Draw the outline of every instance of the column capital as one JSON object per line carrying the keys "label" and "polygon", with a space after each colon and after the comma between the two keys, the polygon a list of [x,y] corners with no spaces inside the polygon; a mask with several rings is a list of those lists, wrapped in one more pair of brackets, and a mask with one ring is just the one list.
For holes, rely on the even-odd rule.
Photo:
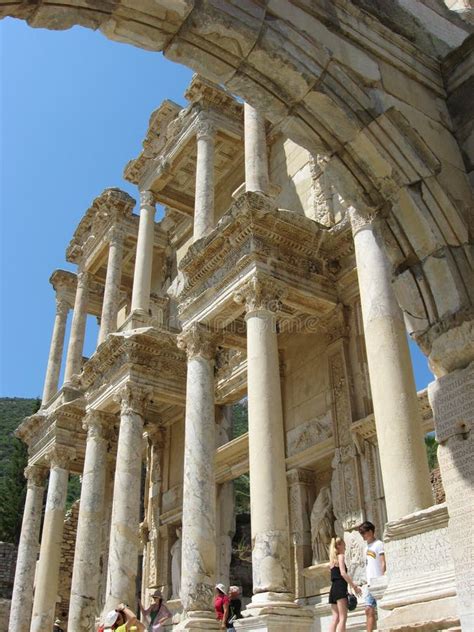
{"label": "column capital", "polygon": [[106,414],[94,409],[91,409],[87,411],[82,423],[82,428],[87,431],[87,438],[108,439],[108,430],[110,426]]}
{"label": "column capital", "polygon": [[114,397],[114,400],[120,403],[121,411],[121,415],[134,413],[143,417],[145,410],[151,399],[152,393],[152,388],[143,386],[129,382],[119,389],[119,390]]}
{"label": "column capital", "polygon": [[370,213],[361,213],[352,206],[348,208],[348,212],[352,230],[354,236],[361,230],[372,225],[379,215],[379,210],[375,209]]}
{"label": "column capital", "polygon": [[70,304],[69,303],[65,298],[58,295],[56,295],[56,313],[57,315],[62,317],[66,317],[70,308]]}
{"label": "column capital", "polygon": [[153,192],[150,190],[140,190],[139,194],[140,196],[140,206],[141,208],[146,207],[150,207],[155,208],[155,200]]}
{"label": "column capital", "polygon": [[199,116],[196,123],[195,127],[196,131],[196,136],[197,140],[203,139],[207,139],[211,140],[214,139],[216,131],[215,124],[206,116]]}
{"label": "column capital", "polygon": [[77,274],[77,288],[86,288],[89,282],[90,278],[90,273],[84,269],[80,269]]}
{"label": "column capital", "polygon": [[218,337],[215,333],[211,332],[202,325],[198,323],[192,325],[178,336],[177,344],[179,348],[186,351],[188,360],[198,356],[202,357],[209,360],[214,360],[215,358]]}
{"label": "column capital", "polygon": [[125,234],[123,227],[116,225],[112,225],[109,229],[107,233],[107,237],[106,238],[110,246],[111,245],[121,245],[123,241]]}
{"label": "column capital", "polygon": [[24,470],[24,475],[27,480],[27,484],[28,488],[33,487],[40,487],[44,486],[47,472],[47,469],[41,466],[35,465],[28,465]]}
{"label": "column capital", "polygon": [[273,279],[264,276],[260,274],[254,274],[244,285],[235,292],[233,298],[236,303],[245,305],[247,314],[251,312],[263,310],[274,313],[281,309],[282,304],[281,299],[286,295],[286,289]]}
{"label": "column capital", "polygon": [[310,486],[315,484],[315,475],[313,471],[302,468],[294,468],[286,472],[287,482],[289,486],[296,485],[303,485]]}
{"label": "column capital", "polygon": [[53,446],[48,452],[45,456],[45,459],[51,469],[55,468],[59,468],[67,470],[69,469],[70,463],[72,461],[76,458],[76,453],[74,449],[69,447],[61,446]]}
{"label": "column capital", "polygon": [[152,445],[157,448],[163,448],[165,444],[166,436],[165,430],[162,426],[157,427],[156,425],[147,424],[144,429],[147,437]]}

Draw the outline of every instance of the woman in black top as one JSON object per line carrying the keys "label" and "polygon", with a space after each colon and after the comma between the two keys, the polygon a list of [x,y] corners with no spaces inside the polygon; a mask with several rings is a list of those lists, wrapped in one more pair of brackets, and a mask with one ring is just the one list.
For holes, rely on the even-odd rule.
{"label": "woman in black top", "polygon": [[239,597],[240,593],[240,590],[238,586],[230,586],[229,591],[229,597],[230,601],[229,606],[229,616],[227,622],[227,632],[234,632],[235,630],[233,623],[237,619],[242,618],[241,611],[242,606],[241,601]]}
{"label": "woman in black top", "polygon": [[331,576],[331,587],[329,596],[329,600],[332,610],[332,619],[329,628],[329,632],[345,632],[348,610],[348,583],[356,594],[361,594],[361,589],[355,585],[352,579],[348,574],[346,569],[344,556],[345,550],[345,544],[343,539],[338,538],[332,538],[329,551],[329,557]]}

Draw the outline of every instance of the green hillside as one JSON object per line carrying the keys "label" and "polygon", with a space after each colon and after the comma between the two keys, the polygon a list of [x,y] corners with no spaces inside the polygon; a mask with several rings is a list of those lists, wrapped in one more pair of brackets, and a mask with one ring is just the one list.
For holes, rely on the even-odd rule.
{"label": "green hillside", "polygon": [[14,431],[22,420],[38,410],[42,401],[38,399],[10,398],[0,398],[0,541],[17,543],[20,532],[22,515],[26,491],[26,482],[23,475],[23,471],[27,463],[27,450],[23,443],[13,436]]}

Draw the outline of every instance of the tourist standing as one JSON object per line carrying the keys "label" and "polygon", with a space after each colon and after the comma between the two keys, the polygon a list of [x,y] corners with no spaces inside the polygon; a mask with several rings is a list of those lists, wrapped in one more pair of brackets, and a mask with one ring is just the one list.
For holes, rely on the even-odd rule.
{"label": "tourist standing", "polygon": [[354,593],[361,594],[360,588],[354,584],[352,579],[347,572],[345,562],[345,544],[343,538],[337,537],[331,540],[329,551],[329,557],[331,577],[331,587],[329,595],[329,601],[332,611],[332,619],[329,628],[329,632],[345,632],[348,612],[348,584]]}
{"label": "tourist standing", "polygon": [[157,590],[152,594],[153,602],[146,610],[139,600],[139,606],[143,616],[149,619],[150,623],[148,627],[148,632],[157,632],[162,629],[164,622],[168,620],[172,615],[165,604],[160,591]]}
{"label": "tourist standing", "polygon": [[240,597],[240,588],[237,586],[230,586],[229,591],[229,616],[227,622],[227,632],[234,632],[235,629],[233,624],[235,620],[242,618],[241,610],[242,604]]}
{"label": "tourist standing", "polygon": [[229,617],[229,605],[230,601],[224,584],[220,583],[215,585],[215,592],[214,607],[216,615],[216,619],[219,621],[221,629],[226,629],[227,625],[227,621]]}
{"label": "tourist standing", "polygon": [[377,604],[376,600],[370,592],[370,582],[375,578],[384,575],[386,570],[386,564],[384,552],[384,545],[382,541],[375,538],[375,527],[372,522],[366,521],[359,526],[359,531],[366,544],[366,576],[368,585],[364,600],[365,602],[366,624],[367,632],[373,632],[376,626],[376,610]]}
{"label": "tourist standing", "polygon": [[99,628],[99,632],[107,632],[111,630],[118,632],[146,632],[144,625],[138,620],[134,612],[125,604],[119,604],[115,610],[109,611],[105,617],[103,626]]}

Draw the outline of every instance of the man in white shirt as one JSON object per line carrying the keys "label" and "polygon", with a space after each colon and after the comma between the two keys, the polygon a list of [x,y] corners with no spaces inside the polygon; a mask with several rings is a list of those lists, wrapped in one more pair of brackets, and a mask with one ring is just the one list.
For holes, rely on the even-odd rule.
{"label": "man in white shirt", "polygon": [[[359,525],[359,532],[366,543],[366,569],[367,583],[370,587],[371,580],[385,574],[386,566],[383,542],[375,538],[375,527],[371,522],[367,521]],[[375,599],[369,590],[365,597],[365,602],[366,624],[367,632],[373,632],[376,626],[376,610],[377,604]]]}

